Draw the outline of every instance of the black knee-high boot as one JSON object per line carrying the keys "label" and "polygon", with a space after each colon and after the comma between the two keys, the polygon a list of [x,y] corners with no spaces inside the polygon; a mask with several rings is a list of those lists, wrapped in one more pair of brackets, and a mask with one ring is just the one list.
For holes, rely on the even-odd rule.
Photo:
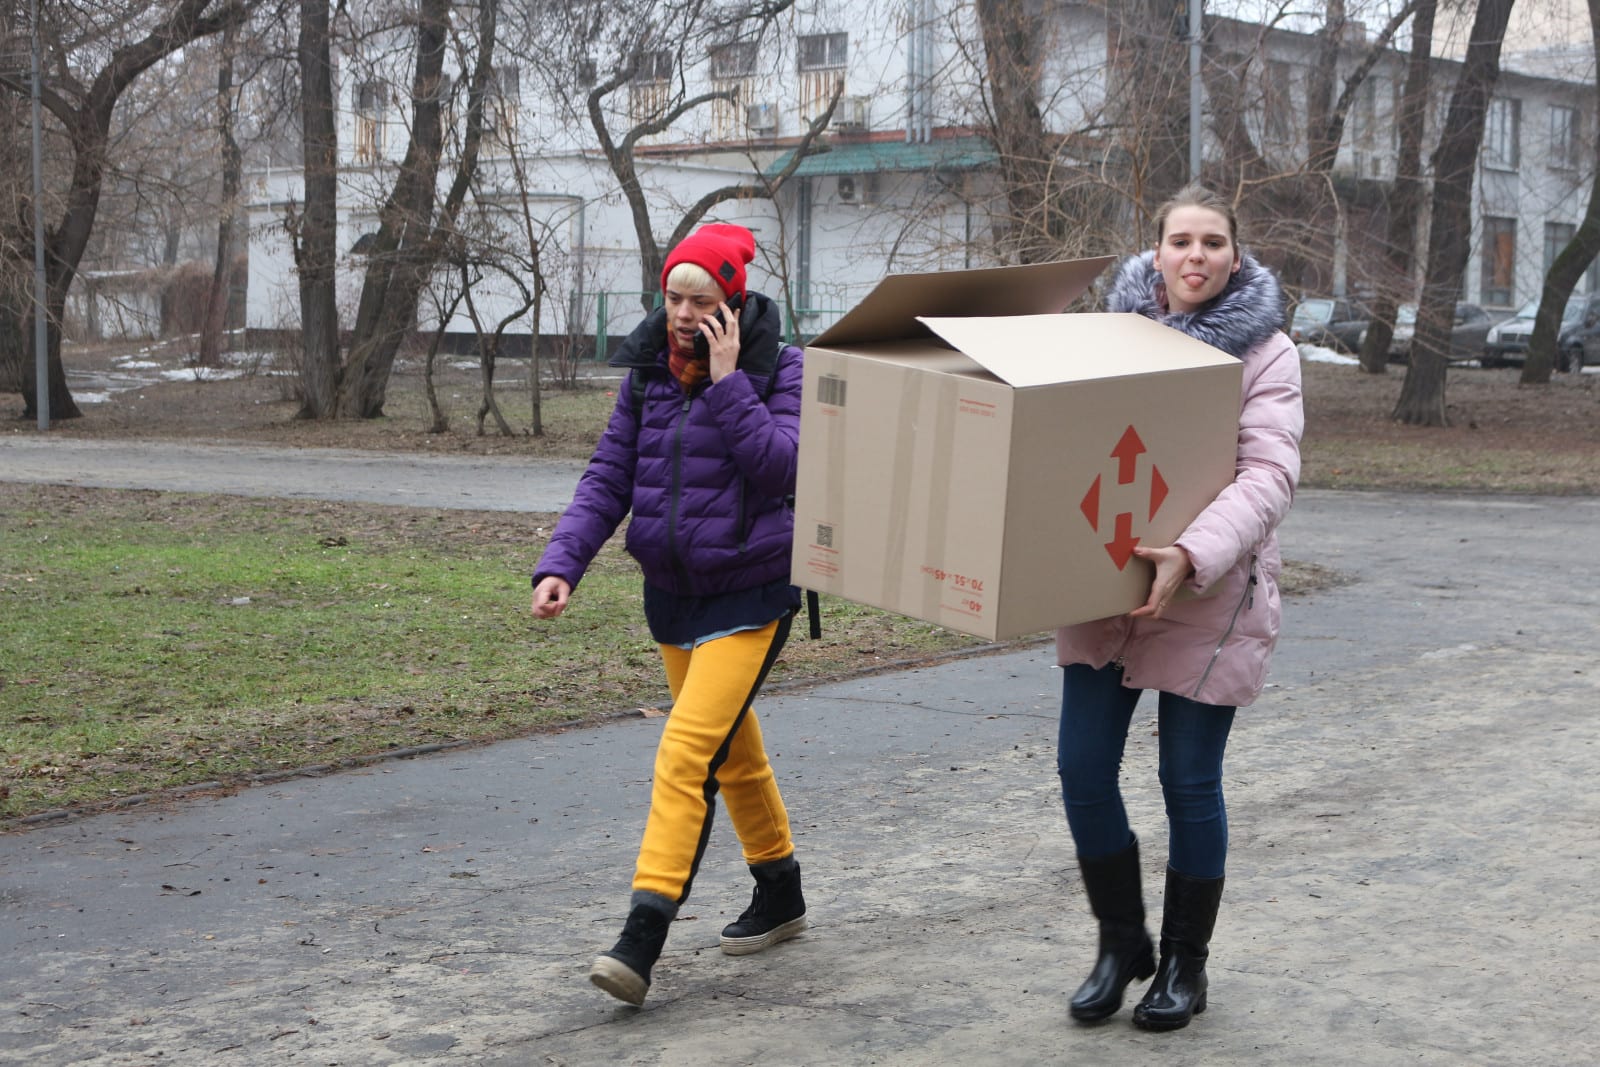
{"label": "black knee-high boot", "polygon": [[1133,1014],[1134,1025],[1147,1030],[1171,1030],[1187,1026],[1193,1016],[1206,1011],[1208,982],[1205,969],[1209,953],[1208,949],[1220,903],[1224,878],[1202,879],[1183,875],[1168,867],[1166,875],[1166,892],[1160,942],[1160,963],[1155,977]]}
{"label": "black knee-high boot", "polygon": [[1071,999],[1069,1012],[1075,1020],[1090,1022],[1105,1019],[1120,1009],[1126,986],[1134,980],[1148,978],[1156,969],[1152,942],[1145,925],[1138,843],[1136,837],[1126,849],[1108,856],[1080,861],[1080,869],[1090,906],[1099,924],[1098,958],[1090,974]]}

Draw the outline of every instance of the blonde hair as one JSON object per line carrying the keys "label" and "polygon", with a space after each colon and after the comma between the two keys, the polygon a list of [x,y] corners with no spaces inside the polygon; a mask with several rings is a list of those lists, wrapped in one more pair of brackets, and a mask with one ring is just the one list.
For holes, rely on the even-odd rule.
{"label": "blonde hair", "polygon": [[714,277],[702,267],[692,262],[685,261],[677,263],[670,271],[665,281],[664,288],[669,288],[681,293],[704,292],[713,292],[719,296],[723,295],[723,290]]}

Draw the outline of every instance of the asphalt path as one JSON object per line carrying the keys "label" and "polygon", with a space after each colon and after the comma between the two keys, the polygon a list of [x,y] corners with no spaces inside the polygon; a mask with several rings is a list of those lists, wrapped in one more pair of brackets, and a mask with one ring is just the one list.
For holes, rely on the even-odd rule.
{"label": "asphalt path", "polygon": [[553,512],[566,508],[584,462],[489,456],[453,456],[340,449],[294,449],[136,440],[119,441],[87,440],[48,435],[15,433],[0,436],[0,480],[104,488],[134,488],[275,498],[337,500],[429,508]]}
{"label": "asphalt path", "polygon": [[[36,1064],[649,1064],[668,1065],[1183,1064],[1556,1065],[1594,1062],[1600,1039],[1600,953],[1597,629],[1600,595],[1586,571],[1600,500],[1303,492],[1283,532],[1285,555],[1330,567],[1344,582],[1290,601],[1270,688],[1239,716],[1229,754],[1230,866],[1212,957],[1210,1009],[1185,1030],[1160,1036],[1132,1029],[1126,1010],[1098,1028],[1073,1025],[1065,1008],[1095,949],[1053,774],[1058,676],[1045,645],[766,695],[757,705],[794,824],[813,925],[802,937],[754,957],[721,956],[716,933],[748,900],[749,880],[723,818],[642,1009],[621,1007],[585,982],[589,959],[614,939],[624,912],[661,719],[632,716],[612,723],[17,829],[0,839],[0,1062]],[[1157,916],[1164,846],[1149,702],[1137,713],[1124,773],[1131,813],[1145,844],[1147,896]]]}

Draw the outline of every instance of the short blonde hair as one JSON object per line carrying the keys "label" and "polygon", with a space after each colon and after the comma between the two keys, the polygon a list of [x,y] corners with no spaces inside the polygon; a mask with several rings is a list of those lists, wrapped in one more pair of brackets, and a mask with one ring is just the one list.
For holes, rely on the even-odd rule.
{"label": "short blonde hair", "polygon": [[716,280],[707,270],[695,263],[684,261],[675,265],[667,276],[664,287],[683,293],[712,292],[722,297],[723,290]]}

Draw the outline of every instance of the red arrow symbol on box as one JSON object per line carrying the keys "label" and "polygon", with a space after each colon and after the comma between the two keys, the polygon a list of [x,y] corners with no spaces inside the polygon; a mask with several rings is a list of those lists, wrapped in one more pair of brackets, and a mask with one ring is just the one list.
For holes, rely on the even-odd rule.
{"label": "red arrow symbol on box", "polygon": [[1118,484],[1132,484],[1135,478],[1138,456],[1147,450],[1133,427],[1129,425],[1110,455],[1119,461]]}
{"label": "red arrow symbol on box", "polygon": [[1097,475],[1092,485],[1081,501],[1080,508],[1090,523],[1092,529],[1098,532],[1099,500],[1101,477]]}
{"label": "red arrow symbol on box", "polygon": [[1116,516],[1115,538],[1104,546],[1120,571],[1124,569],[1133,555],[1133,550],[1140,542],[1140,538],[1132,536],[1132,513],[1123,512]]}
{"label": "red arrow symbol on box", "polygon": [[1149,519],[1153,520],[1168,491],[1168,485],[1160,474],[1159,469],[1152,465],[1152,479],[1149,508]]}

